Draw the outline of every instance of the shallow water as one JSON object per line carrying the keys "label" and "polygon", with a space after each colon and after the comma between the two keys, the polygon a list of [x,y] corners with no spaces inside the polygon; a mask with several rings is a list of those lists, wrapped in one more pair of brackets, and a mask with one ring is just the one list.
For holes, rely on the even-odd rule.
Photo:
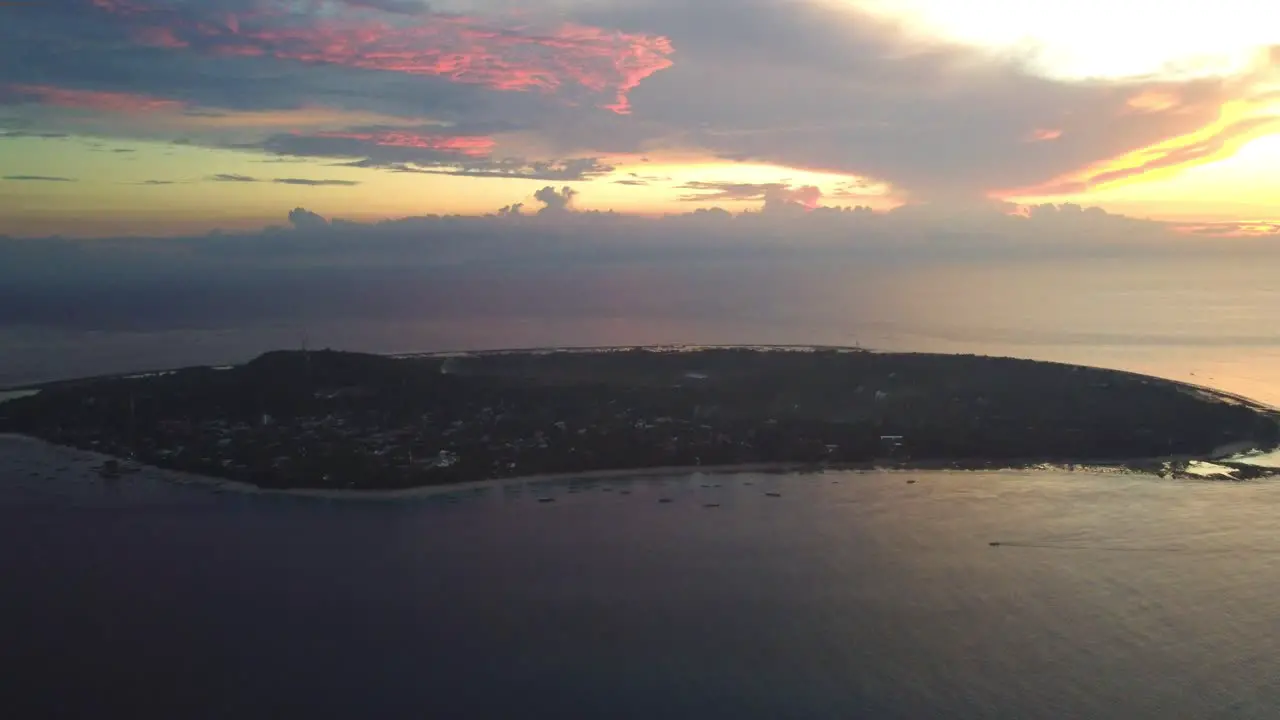
{"label": "shallow water", "polygon": [[403,503],[351,503],[228,494],[187,487],[123,502],[120,497],[0,491],[0,617],[6,618],[0,653],[17,672],[12,685],[45,710],[196,717],[314,715],[354,717],[864,717],[1152,718],[1273,717],[1280,698],[1274,619],[1280,615],[1280,540],[1273,530],[1280,483],[1175,482],[1123,475],[1006,472],[711,476],[506,489]]}

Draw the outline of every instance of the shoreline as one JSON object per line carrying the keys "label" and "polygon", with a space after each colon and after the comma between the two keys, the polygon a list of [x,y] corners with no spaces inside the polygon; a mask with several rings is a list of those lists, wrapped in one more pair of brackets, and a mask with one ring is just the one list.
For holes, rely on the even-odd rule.
{"label": "shoreline", "polygon": [[[348,501],[385,501],[412,500],[489,491],[517,486],[526,487],[600,481],[667,478],[696,475],[757,474],[822,474],[828,472],[873,473],[920,472],[1016,472],[1035,471],[1046,466],[1062,471],[1126,472],[1160,478],[1165,476],[1154,469],[1170,463],[1223,462],[1238,464],[1237,460],[1179,456],[1098,461],[1051,461],[1034,459],[987,463],[983,461],[926,460],[891,463],[871,461],[840,463],[770,462],[717,465],[668,466],[603,469],[577,472],[549,473],[479,480],[449,484],[383,489],[267,488],[248,483],[138,463],[102,453],[54,443],[33,436],[0,433],[0,455],[5,455],[6,445],[34,447],[56,455],[63,466],[59,472],[73,468],[94,475],[95,479],[107,485],[94,469],[109,459],[121,462],[127,470],[114,483],[124,483],[134,476],[168,485],[203,488],[213,493],[234,492],[238,494]],[[1266,448],[1252,447],[1246,453],[1267,452]],[[36,470],[30,475],[47,475]],[[1236,452],[1234,458],[1246,452]]]}

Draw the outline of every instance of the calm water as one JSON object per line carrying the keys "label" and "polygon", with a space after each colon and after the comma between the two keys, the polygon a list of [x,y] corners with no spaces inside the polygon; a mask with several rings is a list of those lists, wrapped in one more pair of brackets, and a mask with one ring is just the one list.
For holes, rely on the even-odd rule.
{"label": "calm water", "polygon": [[5,683],[33,704],[15,718],[54,712],[181,717],[414,717],[782,718],[786,717],[1187,718],[1273,717],[1280,704],[1280,539],[1274,531],[1280,484],[1179,482],[1115,475],[998,473],[698,477],[542,490],[500,490],[451,502],[351,503],[223,495],[185,489],[138,500],[99,491],[94,497],[14,492],[15,477],[0,495],[0,653],[10,671]]}
{"label": "calm water", "polygon": [[[244,361],[265,350],[299,346],[305,336],[312,346],[388,352],[578,345],[706,343],[855,345],[885,349],[993,354],[1078,363],[1138,371],[1225,389],[1280,406],[1280,281],[1274,269],[1280,259],[1224,250],[1221,254],[1178,257],[1002,262],[877,263],[845,260],[753,263],[723,260],[678,266],[637,264],[520,271],[472,270],[464,277],[416,273],[297,299],[283,291],[236,297],[143,298],[130,305],[114,295],[84,299],[78,310],[46,317],[42,326],[0,326],[0,386],[86,374]],[[73,324],[83,317],[92,330]]]}

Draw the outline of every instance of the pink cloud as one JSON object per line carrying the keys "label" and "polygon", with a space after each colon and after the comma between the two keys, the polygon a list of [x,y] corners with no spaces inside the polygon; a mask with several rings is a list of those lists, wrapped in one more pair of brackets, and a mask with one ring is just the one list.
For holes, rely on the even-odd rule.
{"label": "pink cloud", "polygon": [[1046,141],[1050,141],[1058,139],[1062,136],[1063,131],[1059,129],[1040,129],[1033,132],[1029,139],[1034,142]]}
{"label": "pink cloud", "polygon": [[99,9],[122,16],[150,15],[151,25],[164,24],[167,34],[152,28],[139,41],[168,48],[191,42],[182,35],[203,38],[199,45],[221,55],[265,55],[312,64],[329,64],[373,70],[440,77],[502,91],[536,91],[552,93],[575,85],[606,97],[599,106],[622,115],[630,111],[629,93],[648,77],[671,66],[672,45],[666,37],[639,33],[628,33],[568,23],[544,29],[527,26],[509,27],[486,18],[428,13],[406,24],[402,15],[327,5],[324,17],[290,15],[288,24],[276,22],[285,15],[277,1],[264,0],[258,11],[238,16],[209,17],[199,21],[185,20],[161,7],[144,5],[142,0],[93,0]]}
{"label": "pink cloud", "polygon": [[60,107],[122,113],[140,113],[177,110],[184,105],[179,101],[157,98],[139,94],[115,92],[83,90],[42,85],[26,85],[18,84],[6,86],[6,90],[20,99]]}
{"label": "pink cloud", "polygon": [[265,55],[266,53],[261,47],[256,45],[227,44],[217,46],[215,51],[218,55],[248,57],[256,57]]}
{"label": "pink cloud", "polygon": [[163,26],[146,26],[134,31],[134,38],[138,43],[154,47],[173,48],[182,48],[190,46],[188,42],[177,37],[171,29]]}
{"label": "pink cloud", "polygon": [[475,157],[481,157],[487,155],[495,145],[494,139],[486,136],[457,136],[422,134],[404,131],[389,130],[377,132],[318,132],[313,135],[317,137],[336,138],[358,140],[384,146],[413,148],[449,152]]}
{"label": "pink cloud", "polygon": [[771,208],[777,206],[797,205],[807,210],[815,209],[819,205],[823,194],[820,188],[810,185],[805,186],[789,187],[766,191],[765,196],[765,208]]}

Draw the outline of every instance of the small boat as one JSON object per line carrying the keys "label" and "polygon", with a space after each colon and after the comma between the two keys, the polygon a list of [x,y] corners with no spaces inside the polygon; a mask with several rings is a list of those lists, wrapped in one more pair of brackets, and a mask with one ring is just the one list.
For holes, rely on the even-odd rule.
{"label": "small boat", "polygon": [[766,496],[771,497],[781,497],[781,493],[779,492],[768,492],[767,491]]}
{"label": "small boat", "polygon": [[543,503],[550,503],[556,500],[552,497],[540,497],[536,502]]}

